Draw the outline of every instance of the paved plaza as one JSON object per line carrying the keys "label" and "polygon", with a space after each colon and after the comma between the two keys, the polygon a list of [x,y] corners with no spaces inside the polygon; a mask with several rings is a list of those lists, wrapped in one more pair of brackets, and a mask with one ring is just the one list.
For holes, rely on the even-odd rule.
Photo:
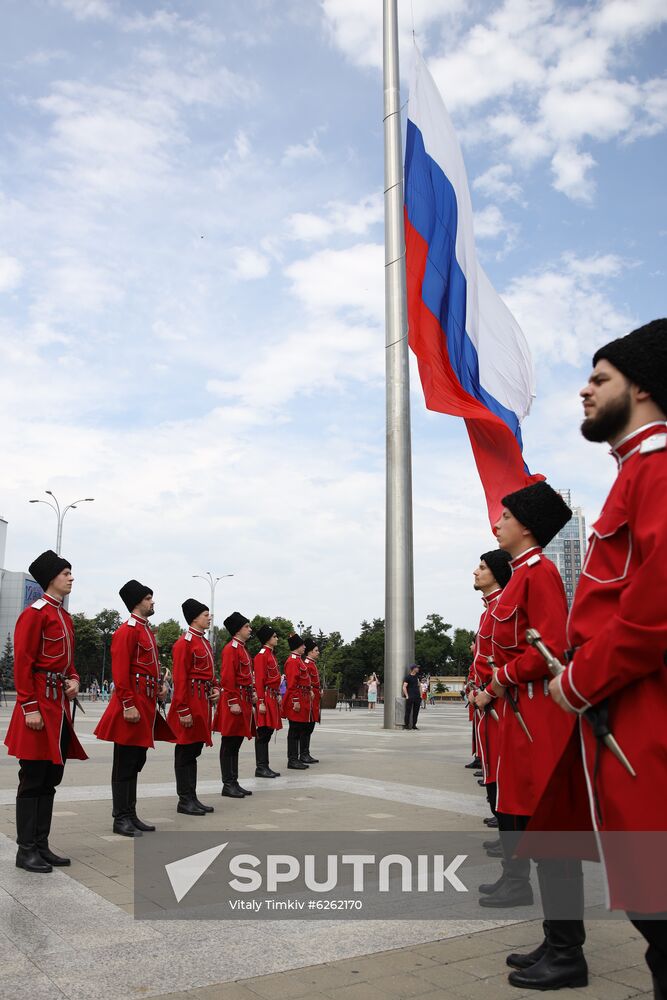
{"label": "paved plaza", "polygon": [[[1,1000],[112,1000],[159,996],[175,1000],[286,1000],[290,998],[336,998],[340,1000],[396,1000],[400,998],[517,998],[526,994],[507,985],[506,953],[536,946],[542,938],[540,921],[522,919],[518,908],[515,921],[302,920],[262,921],[133,920],[133,842],[111,832],[110,778],[112,745],[98,742],[91,734],[105,706],[98,701],[77,717],[76,730],[91,760],[69,762],[56,798],[51,847],[72,857],[72,866],[43,877],[14,868],[16,760],[0,757],[0,994]],[[216,811],[197,819],[176,813],[172,746],[162,744],[150,753],[139,783],[139,816],[168,831],[479,831],[488,812],[482,790],[463,765],[469,758],[469,725],[461,704],[432,707],[420,715],[418,732],[384,731],[381,710],[327,711],[314,735],[311,750],[322,762],[303,772],[285,770],[285,732],[271,743],[271,765],[283,775],[272,781],[255,779],[253,746],[243,744],[239,780],[255,794],[242,800],[221,799],[217,748],[205,750],[200,762],[198,795]],[[586,952],[592,977],[588,989],[566,991],[566,997],[614,1000],[652,995],[642,940],[626,920],[588,921]],[[0,729],[3,739],[10,711],[0,709]]]}

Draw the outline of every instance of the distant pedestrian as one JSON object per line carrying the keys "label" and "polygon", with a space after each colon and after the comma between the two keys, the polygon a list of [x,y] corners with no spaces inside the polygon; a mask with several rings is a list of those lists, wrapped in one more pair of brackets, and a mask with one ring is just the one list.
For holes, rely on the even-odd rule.
{"label": "distant pedestrian", "polygon": [[378,696],[378,680],[377,675],[374,671],[364,683],[367,689],[368,707],[369,711],[375,710]]}
{"label": "distant pedestrian", "polygon": [[410,667],[402,686],[403,696],[406,700],[404,723],[403,729],[417,729],[417,722],[421,701],[421,696],[420,685],[418,677],[420,669],[418,665],[414,664]]}

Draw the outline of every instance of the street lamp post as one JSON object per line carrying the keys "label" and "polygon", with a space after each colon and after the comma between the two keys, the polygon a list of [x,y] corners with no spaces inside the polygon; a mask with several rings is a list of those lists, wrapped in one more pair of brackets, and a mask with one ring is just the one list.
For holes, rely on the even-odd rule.
{"label": "street lamp post", "polygon": [[67,513],[71,509],[76,509],[78,504],[85,502],[93,502],[95,498],[83,498],[75,501],[69,504],[62,510],[57,499],[51,490],[44,491],[52,498],[53,502],[36,499],[29,500],[28,503],[42,503],[47,505],[56,513],[57,521],[56,554],[61,555],[63,521]]}
{"label": "street lamp post", "polygon": [[214,641],[214,609],[215,591],[217,584],[221,579],[232,577],[235,574],[225,574],[219,577],[214,578],[211,572],[207,571],[205,575],[194,574],[192,578],[197,578],[202,579],[209,583],[210,589],[210,606],[209,608],[211,617],[209,629],[209,640],[215,654]]}

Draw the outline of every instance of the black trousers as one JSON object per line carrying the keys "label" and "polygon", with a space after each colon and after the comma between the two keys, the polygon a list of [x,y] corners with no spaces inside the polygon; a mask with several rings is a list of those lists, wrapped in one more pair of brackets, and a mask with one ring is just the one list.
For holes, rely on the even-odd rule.
{"label": "black trousers", "polygon": [[485,786],[488,802],[492,813],[496,816],[497,785],[494,781]]}
{"label": "black trousers", "polygon": [[255,742],[255,746],[269,744],[275,730],[273,728],[266,726],[259,726],[256,731]]}
{"label": "black trousers", "polygon": [[114,743],[112,774],[112,782],[121,782],[130,781],[138,775],[145,765],[147,754],[147,748],[143,747]]}
{"label": "black trousers", "polygon": [[[49,760],[31,760],[19,759],[19,782],[17,792],[17,798],[37,798],[55,795],[55,790],[62,780],[64,773],[64,764],[59,765],[53,763]],[[65,762],[70,736],[69,727],[63,722],[60,743],[60,747],[63,760]]]}
{"label": "black trousers", "polygon": [[[404,720],[404,726],[407,728],[415,728],[417,724],[417,720],[420,708],[421,700],[414,699],[407,699],[406,702]],[[412,715],[412,722],[409,721]]]}
{"label": "black trousers", "polygon": [[202,751],[204,743],[203,741],[184,744],[176,744],[174,752],[174,761],[175,767],[187,766],[195,762],[200,755]]}
{"label": "black trousers", "polygon": [[305,738],[307,739],[307,734],[311,723],[289,720],[287,739],[287,752],[288,760],[297,760],[304,748]]}
{"label": "black trousers", "polygon": [[648,943],[648,948],[645,956],[647,964],[653,976],[657,982],[663,994],[667,995],[667,915],[660,914],[666,919],[647,919],[643,914],[628,913],[629,918],[634,926],[642,935]]}

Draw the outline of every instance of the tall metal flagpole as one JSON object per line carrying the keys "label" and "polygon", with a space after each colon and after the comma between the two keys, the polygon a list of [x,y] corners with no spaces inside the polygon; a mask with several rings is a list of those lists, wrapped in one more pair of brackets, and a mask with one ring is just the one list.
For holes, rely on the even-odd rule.
{"label": "tall metal flagpole", "polygon": [[384,78],[385,264],[386,394],[386,514],[384,728],[393,729],[396,724],[396,699],[400,698],[403,679],[407,666],[414,661],[414,607],[411,448],[407,327],[407,301],[405,267],[405,242],[403,212],[403,173],[400,110],[400,91],[397,0],[384,0],[383,62]]}

